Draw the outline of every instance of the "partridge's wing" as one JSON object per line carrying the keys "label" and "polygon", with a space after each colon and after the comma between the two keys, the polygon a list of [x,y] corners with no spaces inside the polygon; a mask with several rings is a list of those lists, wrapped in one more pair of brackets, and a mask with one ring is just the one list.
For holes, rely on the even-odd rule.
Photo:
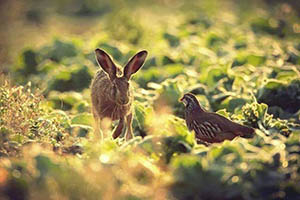
{"label": "partridge's wing", "polygon": [[218,114],[214,113],[208,113],[208,115],[206,115],[206,120],[207,120],[212,123],[218,124],[222,132],[231,133],[237,136],[243,136],[249,132],[249,134],[251,134],[255,131],[253,129],[239,124],[232,121]]}
{"label": "partridge's wing", "polygon": [[231,121],[228,119],[222,116],[215,113],[211,113],[207,112],[205,113],[201,113],[193,117],[191,121],[190,125],[195,132],[196,133],[196,137],[207,142],[213,143],[216,142],[221,142],[225,140],[231,140],[237,136],[241,136],[247,138],[253,137],[255,131],[251,128],[243,126]]}
{"label": "partridge's wing", "polygon": [[206,117],[206,113],[204,114],[203,112],[203,115],[199,115],[194,118],[191,121],[190,125],[195,132],[197,137],[208,142],[215,142],[215,141],[222,132],[222,130],[220,126],[216,123],[212,123],[214,122],[211,120],[207,120],[210,119]]}
{"label": "partridge's wing", "polygon": [[237,136],[230,131],[229,131],[227,127],[220,118],[216,117],[210,113],[203,113],[199,115],[197,115],[192,122],[193,128],[196,134],[196,137],[207,142],[212,143],[221,142],[227,139],[228,140],[232,140],[232,139]]}

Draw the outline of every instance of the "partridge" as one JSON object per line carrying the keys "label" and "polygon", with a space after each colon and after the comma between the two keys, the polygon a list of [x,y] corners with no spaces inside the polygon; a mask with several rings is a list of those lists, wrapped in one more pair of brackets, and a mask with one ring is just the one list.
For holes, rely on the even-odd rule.
{"label": "partridge", "polygon": [[196,138],[199,143],[217,143],[222,142],[225,140],[231,140],[238,136],[245,138],[252,138],[254,135],[254,128],[247,127],[231,121],[228,119],[216,113],[210,112],[205,111],[200,105],[196,97],[192,93],[187,93],[179,100],[184,103],[185,107],[185,118],[187,126],[190,131],[194,130]]}

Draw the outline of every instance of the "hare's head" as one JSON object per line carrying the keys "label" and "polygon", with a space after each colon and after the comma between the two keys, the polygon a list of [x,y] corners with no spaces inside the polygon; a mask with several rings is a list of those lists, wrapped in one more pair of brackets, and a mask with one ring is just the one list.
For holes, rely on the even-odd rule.
{"label": "hare's head", "polygon": [[128,62],[124,68],[122,76],[117,76],[117,70],[118,70],[116,66],[110,57],[105,51],[96,48],[95,52],[98,63],[101,67],[108,75],[112,85],[111,84],[112,88],[107,96],[113,101],[120,105],[125,105],[129,103],[130,99],[129,81],[132,75],[138,71],[142,66],[145,60],[147,55],[147,51],[141,51],[132,57]]}

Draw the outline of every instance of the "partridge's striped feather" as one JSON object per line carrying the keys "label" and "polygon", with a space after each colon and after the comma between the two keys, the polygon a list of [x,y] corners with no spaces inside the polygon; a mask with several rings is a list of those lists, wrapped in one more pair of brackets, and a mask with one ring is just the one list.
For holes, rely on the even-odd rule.
{"label": "partridge's striped feather", "polygon": [[187,93],[182,97],[181,101],[183,101],[186,107],[185,113],[185,117],[187,126],[190,131],[194,130],[197,140],[201,140],[206,142],[211,143],[221,142],[225,140],[231,140],[238,136],[244,137],[245,138],[249,138],[253,137],[255,132],[253,128],[244,126],[234,122],[216,113],[206,111],[206,110],[202,109],[196,97],[192,93]]}
{"label": "partridge's striped feather", "polygon": [[217,135],[217,134],[221,133],[221,129],[220,128],[217,124],[213,124],[209,122],[205,122],[201,124],[197,123],[198,122],[194,120],[192,121],[193,125],[193,128],[197,135],[201,134],[202,137],[204,137],[212,139],[216,137]]}
{"label": "partridge's striped feather", "polygon": [[219,133],[222,131],[218,124],[209,122],[207,121],[206,120],[203,124],[214,132]]}

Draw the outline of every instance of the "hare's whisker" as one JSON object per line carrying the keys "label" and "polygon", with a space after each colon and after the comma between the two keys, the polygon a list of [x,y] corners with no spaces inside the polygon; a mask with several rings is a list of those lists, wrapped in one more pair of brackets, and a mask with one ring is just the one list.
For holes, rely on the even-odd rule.
{"label": "hare's whisker", "polygon": [[117,106],[115,106],[112,113],[112,118],[114,118],[114,115],[117,110]]}

